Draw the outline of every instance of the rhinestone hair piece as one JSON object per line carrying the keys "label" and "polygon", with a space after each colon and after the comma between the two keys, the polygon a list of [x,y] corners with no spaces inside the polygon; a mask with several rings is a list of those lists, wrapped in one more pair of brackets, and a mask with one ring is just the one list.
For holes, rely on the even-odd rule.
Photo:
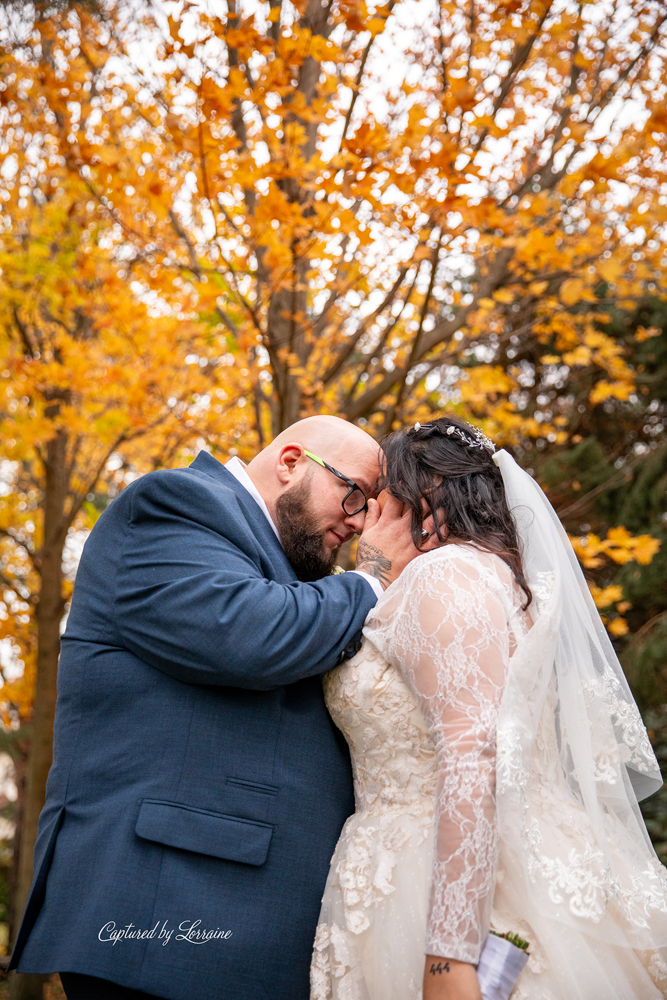
{"label": "rhinestone hair piece", "polygon": [[[478,428],[471,428],[473,434],[469,434],[459,428],[455,425],[449,425],[445,431],[440,431],[443,435],[456,437],[469,447],[478,448],[485,448],[489,453],[493,454],[496,449],[495,444]],[[423,424],[417,422],[414,426],[414,431],[436,429],[434,424],[427,423]]]}

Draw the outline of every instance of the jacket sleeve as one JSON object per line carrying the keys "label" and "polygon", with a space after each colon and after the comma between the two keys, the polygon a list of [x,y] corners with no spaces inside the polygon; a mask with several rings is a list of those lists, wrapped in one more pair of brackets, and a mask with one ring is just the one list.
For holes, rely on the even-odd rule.
{"label": "jacket sleeve", "polygon": [[[335,575],[313,583],[279,583],[266,579],[258,562],[250,556],[256,544],[244,519],[229,513],[230,537],[213,529],[205,505],[212,500],[193,489],[193,481],[181,476],[156,474],[145,486],[141,480],[133,490],[132,506],[117,570],[114,617],[123,645],[147,663],[184,682],[267,690],[331,670],[347,643],[359,636],[366,615],[377,601],[371,586],[358,574]],[[205,507],[197,511],[196,500]]]}

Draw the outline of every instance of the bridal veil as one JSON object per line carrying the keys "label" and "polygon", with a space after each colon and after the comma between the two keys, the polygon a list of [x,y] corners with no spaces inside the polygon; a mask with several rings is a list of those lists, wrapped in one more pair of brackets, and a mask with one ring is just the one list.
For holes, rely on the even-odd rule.
{"label": "bridal veil", "polygon": [[[497,805],[500,845],[497,905],[525,918],[543,940],[557,937],[568,944],[573,969],[584,938],[602,940],[620,955],[625,948],[643,952],[655,981],[667,984],[667,967],[660,949],[667,945],[667,873],[654,854],[637,802],[661,788],[662,780],[643,722],[565,531],[539,485],[503,450],[493,457],[502,474],[508,501],[519,531],[525,576],[534,594],[533,626],[511,660],[498,718]],[[597,949],[583,949],[592,959]]]}

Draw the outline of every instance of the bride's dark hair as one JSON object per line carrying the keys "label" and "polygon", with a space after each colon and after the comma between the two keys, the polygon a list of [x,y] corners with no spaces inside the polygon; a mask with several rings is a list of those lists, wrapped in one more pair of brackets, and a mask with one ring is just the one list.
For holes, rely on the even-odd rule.
{"label": "bride's dark hair", "polygon": [[492,452],[480,442],[480,433],[458,418],[447,416],[392,434],[382,443],[385,455],[384,469],[380,486],[412,510],[412,538],[418,549],[422,545],[423,499],[435,518],[439,509],[444,512],[444,523],[437,533],[441,541],[470,542],[480,549],[499,555],[506,563],[526,595],[525,610],[532,600],[532,594],[524,575],[516,526],[508,506],[501,472],[492,459]]}

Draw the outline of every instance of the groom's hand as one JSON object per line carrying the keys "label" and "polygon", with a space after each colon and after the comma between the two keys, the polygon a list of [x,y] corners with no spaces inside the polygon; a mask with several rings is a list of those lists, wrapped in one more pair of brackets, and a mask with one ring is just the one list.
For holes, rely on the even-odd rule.
{"label": "groom's hand", "polygon": [[424,537],[424,543],[419,550],[414,545],[411,534],[412,513],[409,509],[405,510],[399,501],[389,494],[382,510],[377,500],[370,499],[363,531],[358,544],[356,568],[376,578],[385,588],[397,578],[408,563],[423,551],[436,547],[440,544],[436,534],[432,516],[424,520],[424,529],[427,533]]}

